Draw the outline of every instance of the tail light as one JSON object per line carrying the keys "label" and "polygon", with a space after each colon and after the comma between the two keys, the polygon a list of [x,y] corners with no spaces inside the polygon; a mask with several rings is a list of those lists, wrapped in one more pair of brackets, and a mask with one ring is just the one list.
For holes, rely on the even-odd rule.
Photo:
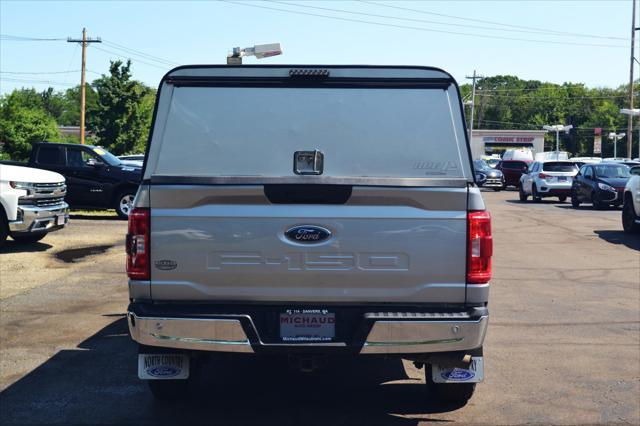
{"label": "tail light", "polygon": [[126,244],[127,262],[126,269],[129,278],[139,280],[150,280],[150,256],[149,252],[150,244],[150,212],[148,208],[134,208],[130,213],[128,219],[128,233],[126,239]]}
{"label": "tail light", "polygon": [[467,265],[467,283],[472,284],[483,284],[488,282],[491,278],[492,266],[491,259],[493,251],[493,247],[491,229],[491,217],[488,211],[474,211],[468,213],[468,242]]}
{"label": "tail light", "polygon": [[543,173],[539,173],[539,178],[542,179],[547,179],[553,177],[551,176]]}

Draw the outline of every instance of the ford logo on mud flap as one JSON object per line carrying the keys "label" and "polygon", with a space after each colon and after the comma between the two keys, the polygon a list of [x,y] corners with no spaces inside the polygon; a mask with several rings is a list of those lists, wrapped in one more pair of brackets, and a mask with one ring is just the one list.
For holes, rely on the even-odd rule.
{"label": "ford logo on mud flap", "polygon": [[285,236],[290,240],[297,243],[308,244],[319,243],[330,238],[332,234],[328,229],[322,227],[311,225],[305,225],[301,226],[297,226],[289,229],[285,232]]}
{"label": "ford logo on mud flap", "polygon": [[441,372],[442,379],[453,381],[466,381],[471,379],[475,376],[474,372],[467,370],[455,368],[455,369],[449,371],[445,371]]}
{"label": "ford logo on mud flap", "polygon": [[147,373],[152,376],[157,377],[172,377],[178,375],[179,371],[177,368],[169,366],[157,366],[147,369]]}

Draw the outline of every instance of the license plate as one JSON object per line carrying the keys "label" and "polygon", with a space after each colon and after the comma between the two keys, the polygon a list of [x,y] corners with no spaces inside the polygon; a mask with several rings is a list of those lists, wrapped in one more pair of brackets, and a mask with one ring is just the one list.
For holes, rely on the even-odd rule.
{"label": "license plate", "polygon": [[567,177],[559,177],[557,178],[559,182],[565,182],[567,181]]}
{"label": "license plate", "polygon": [[189,376],[189,356],[182,354],[139,354],[138,359],[138,376],[140,379],[153,380],[180,379],[187,379]]}
{"label": "license plate", "polygon": [[436,383],[473,383],[482,382],[484,378],[483,357],[473,357],[467,369],[461,368],[442,367],[434,364],[432,367],[432,380]]}
{"label": "license plate", "polygon": [[56,220],[56,225],[64,225],[65,223],[65,215],[57,215]]}
{"label": "license plate", "polygon": [[313,310],[299,309],[290,309],[280,314],[280,337],[283,342],[325,342],[332,341],[335,336],[335,313],[322,309]]}

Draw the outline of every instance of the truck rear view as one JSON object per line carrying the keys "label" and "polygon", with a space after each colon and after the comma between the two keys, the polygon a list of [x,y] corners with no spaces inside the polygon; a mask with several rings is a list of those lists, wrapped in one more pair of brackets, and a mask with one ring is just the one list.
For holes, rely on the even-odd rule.
{"label": "truck rear view", "polygon": [[482,345],[488,322],[488,299],[492,249],[490,219],[474,180],[458,86],[450,75],[438,69],[414,67],[296,66],[185,66],[167,73],[160,85],[143,177],[129,221],[127,268],[130,288],[129,326],[132,337],[140,344],[139,377],[148,381],[153,394],[163,399],[185,394],[197,365],[216,352],[286,356],[302,370],[315,370],[338,356],[391,356],[411,360],[425,370],[427,384],[442,398],[466,401],[483,377]]}

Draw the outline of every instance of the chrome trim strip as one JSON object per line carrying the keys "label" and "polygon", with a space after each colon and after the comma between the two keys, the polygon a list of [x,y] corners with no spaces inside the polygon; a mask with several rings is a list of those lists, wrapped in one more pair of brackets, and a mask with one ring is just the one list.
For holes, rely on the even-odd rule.
{"label": "chrome trim strip", "polygon": [[154,175],[150,179],[151,184],[195,184],[228,185],[234,184],[243,185],[282,184],[324,184],[347,185],[382,186],[419,187],[456,187],[461,188],[466,187],[469,182],[464,178],[442,178],[438,177],[428,178],[361,177],[316,176],[314,175],[273,177],[269,176],[181,176]]}
{"label": "chrome trim strip", "polygon": [[488,321],[488,316],[483,316],[476,320],[444,321],[422,321],[390,320],[376,321],[371,330],[360,353],[365,354],[418,353],[427,353],[475,349],[482,345],[486,332]]}
{"label": "chrome trim strip", "polygon": [[195,318],[172,318],[150,317],[139,317],[130,311],[127,315],[130,334],[134,341],[144,345],[196,350],[227,352],[239,352],[252,353],[253,350],[241,324],[240,319],[247,316],[239,315],[221,319]]}

